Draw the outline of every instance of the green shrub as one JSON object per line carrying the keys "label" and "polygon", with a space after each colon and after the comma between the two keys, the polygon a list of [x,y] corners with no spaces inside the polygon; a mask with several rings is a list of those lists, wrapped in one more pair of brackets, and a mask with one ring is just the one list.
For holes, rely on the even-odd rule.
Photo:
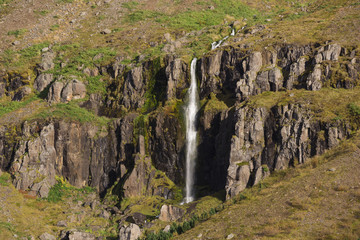
{"label": "green shrub", "polygon": [[80,123],[92,123],[103,126],[107,124],[107,123],[111,120],[105,117],[100,117],[91,112],[84,108],[81,108],[76,102],[72,101],[73,102],[65,103],[59,103],[49,109],[47,109],[41,112],[34,116],[33,115],[33,119],[41,118],[42,119],[62,119],[76,121]]}
{"label": "green shrub", "polygon": [[0,175],[0,186],[8,186],[9,184],[9,182],[11,178],[10,174],[6,173],[2,173],[2,175]]}
{"label": "green shrub", "polygon": [[53,31],[57,30],[60,26],[57,24],[55,24],[51,26],[50,29],[52,31]]}
{"label": "green shrub", "polygon": [[12,35],[16,37],[17,38],[27,32],[27,29],[20,29],[16,30],[10,31],[6,34],[10,36]]}
{"label": "green shrub", "polygon": [[77,188],[71,185],[62,178],[60,177],[56,177],[57,183],[51,187],[48,195],[49,196],[45,199],[50,202],[57,202],[61,201],[64,197],[75,196],[78,198],[80,193],[87,194],[95,191],[95,189],[91,187],[87,186],[86,186],[82,188]]}
{"label": "green shrub", "polygon": [[360,116],[360,107],[354,103],[350,103],[348,106],[349,110],[351,114],[352,115],[356,117]]}

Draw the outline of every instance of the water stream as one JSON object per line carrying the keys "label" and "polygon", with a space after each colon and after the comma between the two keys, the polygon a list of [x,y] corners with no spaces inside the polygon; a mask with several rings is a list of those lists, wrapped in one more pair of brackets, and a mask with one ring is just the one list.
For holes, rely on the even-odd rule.
{"label": "water stream", "polygon": [[184,200],[185,203],[193,202],[194,198],[194,185],[195,163],[197,155],[197,140],[196,119],[196,115],[199,108],[197,87],[196,74],[196,63],[198,59],[194,58],[191,63],[191,83],[190,87],[188,91],[188,98],[189,98],[187,106],[185,107],[186,125],[186,190],[186,196]]}
{"label": "water stream", "polygon": [[[213,50],[221,46],[223,42],[229,38],[229,36],[227,36],[222,39],[218,41],[213,42],[211,45],[211,50]],[[231,36],[235,36],[236,33],[235,28],[232,28],[230,35]],[[244,28],[243,26],[242,30]]]}

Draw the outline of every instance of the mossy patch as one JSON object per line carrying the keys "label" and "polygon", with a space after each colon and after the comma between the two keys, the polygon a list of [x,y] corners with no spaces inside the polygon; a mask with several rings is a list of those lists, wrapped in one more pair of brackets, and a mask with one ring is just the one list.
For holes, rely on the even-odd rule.
{"label": "mossy patch", "polygon": [[111,120],[111,119],[104,117],[100,117],[96,115],[92,112],[80,107],[76,101],[72,101],[68,103],[59,103],[48,108],[44,109],[40,112],[35,114],[29,118],[29,120],[44,119],[62,119],[70,121],[75,121],[83,124],[86,123],[91,123],[96,124],[100,126],[104,126],[108,124]]}

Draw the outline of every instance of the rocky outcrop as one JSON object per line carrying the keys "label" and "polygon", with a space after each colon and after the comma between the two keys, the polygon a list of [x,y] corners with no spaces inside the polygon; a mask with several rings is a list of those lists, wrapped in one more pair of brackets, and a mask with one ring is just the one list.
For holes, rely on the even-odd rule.
{"label": "rocky outcrop", "polygon": [[119,63],[120,59],[107,69],[107,70],[114,79],[109,86],[106,101],[107,107],[114,109],[118,109],[135,110],[144,107],[149,111],[154,110],[159,102],[165,100],[166,94],[166,82],[165,69],[162,59],[158,58],[156,59],[144,62],[135,66],[133,64],[126,66]]}
{"label": "rocky outcrop", "polygon": [[0,73],[0,98],[3,96],[10,96],[11,100],[15,101],[19,101],[21,100],[32,92],[32,90],[29,86],[32,76],[30,71],[26,71],[24,72],[16,72]]}
{"label": "rocky outcrop", "polygon": [[[125,153],[120,151],[118,156],[117,139],[115,133],[103,127],[99,127],[89,124],[80,125],[82,124],[62,121],[57,121],[46,123],[34,122],[29,125],[26,121],[17,133],[17,137],[12,139],[2,137],[0,143],[0,149],[4,155],[1,163],[2,169],[9,169],[13,175],[15,186],[19,189],[31,191],[42,197],[46,197],[50,188],[55,182],[55,175],[62,176],[73,185],[77,187],[90,186],[94,187],[102,192],[115,182],[117,175],[120,175],[117,165],[118,160],[116,156],[122,157]],[[114,128],[121,127],[114,123]]]}
{"label": "rocky outcrop", "polygon": [[[113,64],[106,66],[97,66],[80,69],[86,76],[94,77],[100,75],[109,77],[109,92],[104,102],[100,94],[91,94],[90,99],[80,105],[101,114],[120,117],[108,126],[99,126],[54,120],[34,122],[12,130],[6,126],[0,126],[0,168],[12,171],[16,188],[28,190],[44,198],[55,181],[55,175],[61,176],[77,187],[89,185],[98,189],[102,194],[117,181],[113,192],[123,197],[146,195],[158,195],[168,199],[174,197],[172,186],[152,181],[157,178],[156,169],[162,171],[174,182],[179,185],[184,183],[184,130],[182,124],[182,114],[176,101],[184,99],[189,77],[188,64],[174,55],[125,66],[120,62],[124,59],[117,58]],[[336,44],[323,45],[281,45],[257,51],[229,46],[225,49],[217,49],[199,59],[196,73],[200,84],[200,98],[205,102],[214,98],[220,98],[227,102],[225,106],[214,106],[212,111],[199,110],[200,123],[198,127],[201,133],[197,172],[197,184],[211,186],[212,190],[226,189],[229,197],[259,182],[272,171],[291,166],[336,145],[339,140],[349,136],[349,127],[344,123],[324,123],[319,120],[313,121],[306,107],[298,105],[273,106],[269,109],[244,103],[249,97],[268,91],[284,91],[296,88],[318,90],[325,86],[352,88],[359,83],[360,63],[358,53],[343,48]],[[86,83],[74,78],[62,80],[60,76],[54,81],[49,72],[54,66],[53,61],[55,54],[50,51],[43,53],[34,87],[39,92],[49,87],[47,99],[49,103],[67,102],[86,97]],[[31,92],[26,85],[34,78],[17,74],[0,78],[0,94],[13,94],[14,99],[20,99]],[[109,111],[101,111],[103,102]],[[138,122],[141,116],[143,121]]]}
{"label": "rocky outcrop", "polygon": [[146,85],[147,79],[146,79],[144,71],[145,71],[143,66],[138,66],[140,67],[135,67],[130,70],[127,74],[125,78],[125,80],[123,88],[123,94],[122,103],[126,108],[131,109],[136,109],[141,107],[145,102],[144,95],[146,91]]}
{"label": "rocky outcrop", "polygon": [[328,149],[337,145],[340,140],[349,136],[351,128],[348,125],[340,122],[334,123],[323,123],[319,121],[313,121],[310,113],[306,106],[294,105],[291,104],[283,106],[275,106],[270,109],[260,107],[256,108],[252,108],[251,106],[239,107],[235,109],[233,120],[235,131],[231,137],[230,152],[228,157],[229,165],[227,172],[226,189],[228,199],[242,191],[245,187],[254,185],[269,174],[269,171],[284,169],[299,163],[304,163],[309,157],[323,153],[325,149]]}
{"label": "rocky outcrop", "polygon": [[149,118],[150,135],[151,137],[149,140],[149,150],[154,166],[158,169],[166,173],[169,178],[176,183],[180,183],[183,182],[184,171],[184,135],[183,131],[179,117],[161,112],[155,115],[154,115]]}
{"label": "rocky outcrop", "polygon": [[93,240],[97,239],[93,234],[86,232],[84,232],[74,229],[70,230],[66,230],[62,231],[61,236],[60,234],[60,239],[63,240]]}
{"label": "rocky outcrop", "polygon": [[39,73],[34,83],[34,89],[35,89],[39,92],[43,91],[53,80],[53,74],[51,73],[46,73],[46,71],[53,69],[55,65],[53,61],[55,57],[55,53],[51,52],[53,51],[49,51],[42,54],[42,58],[41,62],[38,66],[38,69],[37,69]]}
{"label": "rocky outcrop", "polygon": [[[160,120],[158,129],[154,128],[158,132],[148,140],[139,134],[139,129],[134,128],[134,124],[137,114],[130,114],[125,117],[117,120],[107,126],[98,126],[91,124],[82,124],[74,122],[58,121],[24,123],[20,128],[2,127],[0,134],[0,151],[1,155],[0,162],[1,169],[8,170],[12,173],[16,188],[28,191],[41,197],[46,197],[50,189],[55,183],[55,176],[61,176],[71,184],[77,187],[91,186],[97,189],[102,195],[117,181],[118,185],[114,189],[114,193],[124,197],[147,196],[157,195],[167,199],[173,199],[175,185],[164,175],[152,166],[155,162],[170,175],[176,172],[172,167],[169,171],[160,161],[161,158],[165,163],[173,160],[169,156],[175,157],[175,161],[181,160],[177,155],[176,148],[170,148],[165,155],[158,155],[157,147],[165,147],[161,145],[155,147],[156,144],[168,144],[171,137],[176,140],[179,135],[175,132],[170,132],[169,138],[163,134],[168,132],[162,126],[170,128],[178,126],[172,122],[177,118],[168,118],[163,115],[156,116],[150,121]],[[152,161],[148,155],[159,156],[159,161]],[[9,130],[14,128],[14,132],[10,134]],[[167,125],[163,121],[168,121]]]}
{"label": "rocky outcrop", "polygon": [[[32,191],[36,193],[41,197],[47,197],[51,186],[55,184],[55,162],[56,154],[54,138],[55,140],[55,130],[53,124],[49,124],[42,129],[38,137],[30,140],[24,140],[19,142],[19,146],[15,153],[14,160],[12,163],[11,170],[15,176],[14,184],[17,189],[24,189]],[[26,133],[29,133],[30,127],[25,124],[24,128]],[[24,136],[29,138],[32,136],[28,135]]]}
{"label": "rocky outcrop", "polygon": [[123,226],[120,228],[119,237],[118,239],[121,240],[134,240],[138,239],[141,235],[141,231],[139,227],[135,224],[130,223],[129,226]]}
{"label": "rocky outcrop", "polygon": [[51,84],[48,94],[47,99],[49,103],[68,102],[72,100],[81,99],[83,99],[86,95],[86,87],[84,83],[78,80],[74,79],[73,80],[66,82],[68,83],[62,83],[64,82],[57,81]]}
{"label": "rocky outcrop", "polygon": [[163,205],[161,208],[160,213],[159,220],[167,222],[171,222],[176,221],[182,217],[185,213],[185,210],[181,208],[170,205]]}
{"label": "rocky outcrop", "polygon": [[173,57],[174,56],[167,56],[165,59],[166,65],[165,72],[167,80],[167,93],[166,95],[168,100],[175,98],[182,98],[181,94],[182,94],[183,90],[188,86],[189,73],[188,75],[188,66],[182,59]]}
{"label": "rocky outcrop", "polygon": [[[208,54],[199,61],[200,69],[200,97],[203,98],[207,96],[212,92],[218,94],[232,94],[239,101],[245,100],[250,96],[260,94],[265,91],[279,91],[283,89],[304,88],[308,90],[318,90],[325,85],[328,86],[351,88],[358,85],[360,69],[357,58],[353,55],[350,66],[348,59],[351,54],[344,48],[337,44],[329,44],[324,46],[312,45],[299,46],[293,45],[275,46],[273,51],[265,49],[259,52],[238,48],[229,48],[214,51]],[[343,74],[341,78],[335,76]]]}
{"label": "rocky outcrop", "polygon": [[44,233],[38,237],[40,238],[38,239],[43,240],[56,240],[56,237],[48,233]]}

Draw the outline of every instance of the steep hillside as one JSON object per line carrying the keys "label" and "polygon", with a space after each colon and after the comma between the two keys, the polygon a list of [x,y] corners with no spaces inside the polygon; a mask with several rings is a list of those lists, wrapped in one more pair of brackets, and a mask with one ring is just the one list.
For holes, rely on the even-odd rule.
{"label": "steep hillside", "polygon": [[[293,0],[257,0],[253,1],[187,0],[136,0],[132,1],[114,0],[97,1],[87,0],[0,0],[0,150],[1,190],[4,196],[1,200],[0,237],[9,238],[37,237],[46,232],[61,239],[85,239],[106,238],[135,239],[140,236],[146,239],[166,239],[179,234],[187,239],[199,236],[203,238],[251,238],[342,238],[357,239],[359,233],[356,208],[358,204],[357,176],[358,132],[360,125],[360,5],[357,0]],[[199,90],[192,106],[196,106],[195,121],[187,123],[188,94],[191,77]],[[195,163],[192,201],[185,199],[185,186],[190,182],[187,159]],[[187,133],[190,125],[196,130],[194,151],[188,152]],[[23,220],[34,214],[38,223],[33,229]]]}
{"label": "steep hillside", "polygon": [[321,157],[313,158],[304,166],[279,172],[265,180],[256,188],[247,190],[233,199],[224,210],[213,216],[208,220],[199,224],[193,229],[173,239],[230,239],[232,235],[234,239],[359,239],[359,205],[360,201],[359,170],[360,166],[359,157],[359,140],[357,136],[354,140],[342,144],[338,147]]}

